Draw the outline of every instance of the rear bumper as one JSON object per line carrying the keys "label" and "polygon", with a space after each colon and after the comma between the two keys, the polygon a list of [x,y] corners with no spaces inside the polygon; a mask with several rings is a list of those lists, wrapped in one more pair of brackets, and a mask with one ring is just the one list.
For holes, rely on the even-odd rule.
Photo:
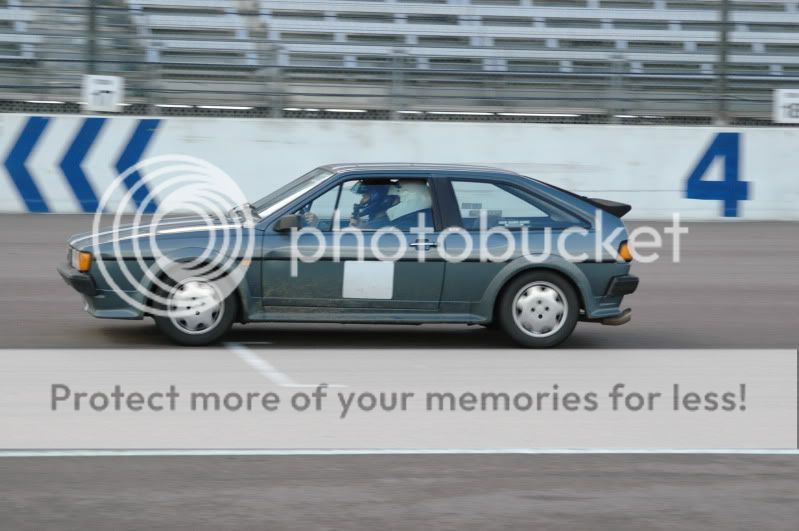
{"label": "rear bumper", "polygon": [[604,325],[615,326],[619,326],[628,323],[631,319],[631,309],[627,308],[628,309],[623,310],[621,314],[617,316],[604,318],[599,322]]}
{"label": "rear bumper", "polygon": [[622,275],[611,278],[606,291],[605,296],[615,297],[619,297],[630,294],[636,291],[639,283],[638,277],[631,275]]}
{"label": "rear bumper", "polygon": [[639,283],[639,278],[633,275],[625,274],[611,277],[604,294],[596,298],[599,304],[590,314],[583,316],[581,320],[615,326],[626,324],[631,320],[631,309],[621,309],[623,297],[636,291]]}
{"label": "rear bumper", "polygon": [[63,264],[58,266],[57,270],[66,283],[68,285],[85,296],[92,297],[97,294],[97,288],[91,276],[86,273],[82,273],[71,267],[65,264]]}

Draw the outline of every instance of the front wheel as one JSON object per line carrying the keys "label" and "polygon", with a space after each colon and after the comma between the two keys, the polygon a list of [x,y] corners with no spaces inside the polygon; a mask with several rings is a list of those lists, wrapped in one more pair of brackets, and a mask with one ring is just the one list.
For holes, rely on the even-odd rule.
{"label": "front wheel", "polygon": [[170,339],[182,345],[193,346],[202,346],[216,342],[230,330],[238,310],[238,302],[234,293],[224,297],[214,283],[201,278],[187,278],[175,284],[166,296],[166,306],[160,314],[154,315],[156,326]]}
{"label": "front wheel", "polygon": [[509,283],[503,291],[499,303],[498,314],[501,326],[514,341],[523,346],[531,348],[546,348],[558,345],[570,336],[578,320],[579,304],[577,295],[570,283],[557,274],[545,271],[533,271],[521,275]]}

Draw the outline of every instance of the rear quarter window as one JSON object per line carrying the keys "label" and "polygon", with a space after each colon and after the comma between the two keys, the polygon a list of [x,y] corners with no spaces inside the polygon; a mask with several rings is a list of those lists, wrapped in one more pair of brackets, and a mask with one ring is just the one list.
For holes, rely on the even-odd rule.
{"label": "rear quarter window", "polygon": [[540,198],[509,184],[479,181],[453,180],[452,186],[464,228],[471,230],[479,230],[481,216],[485,217],[485,228],[504,227],[510,230],[526,227],[528,228],[561,227],[580,224],[580,220],[571,214]]}

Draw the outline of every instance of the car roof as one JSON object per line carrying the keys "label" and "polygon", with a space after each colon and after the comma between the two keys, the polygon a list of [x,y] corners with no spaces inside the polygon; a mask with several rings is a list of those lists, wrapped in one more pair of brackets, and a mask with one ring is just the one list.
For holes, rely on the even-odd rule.
{"label": "car roof", "polygon": [[461,164],[410,163],[338,163],[320,166],[334,173],[371,171],[380,172],[409,171],[423,172],[425,171],[434,172],[464,172],[487,173],[497,173],[509,175],[518,175],[516,172],[488,166]]}

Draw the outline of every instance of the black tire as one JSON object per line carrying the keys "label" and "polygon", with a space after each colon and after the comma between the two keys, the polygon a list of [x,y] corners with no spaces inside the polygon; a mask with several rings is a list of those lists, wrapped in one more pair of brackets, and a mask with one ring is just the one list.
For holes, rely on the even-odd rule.
{"label": "black tire", "polygon": [[[529,348],[547,348],[557,346],[570,336],[577,323],[579,311],[579,299],[572,285],[559,274],[547,271],[535,270],[520,275],[507,284],[500,295],[497,315],[502,329],[519,345]],[[528,331],[521,323],[535,323],[535,319],[541,319],[543,323],[555,323],[550,329],[543,328],[536,333],[534,324]],[[521,301],[527,299],[533,307],[525,307],[524,311],[519,310],[515,302],[518,295]],[[551,308],[547,304],[548,299],[554,301],[554,305],[563,304],[564,312],[558,313],[559,306]],[[534,290],[541,290],[542,298],[537,300]],[[531,312],[527,316],[526,311]]]}
{"label": "black tire", "polygon": [[213,317],[214,324],[205,330],[188,332],[181,328],[173,319],[165,315],[153,315],[156,325],[160,331],[175,343],[186,346],[203,346],[215,343],[225,335],[231,328],[238,313],[239,305],[236,293],[231,293],[222,302],[218,317]]}

